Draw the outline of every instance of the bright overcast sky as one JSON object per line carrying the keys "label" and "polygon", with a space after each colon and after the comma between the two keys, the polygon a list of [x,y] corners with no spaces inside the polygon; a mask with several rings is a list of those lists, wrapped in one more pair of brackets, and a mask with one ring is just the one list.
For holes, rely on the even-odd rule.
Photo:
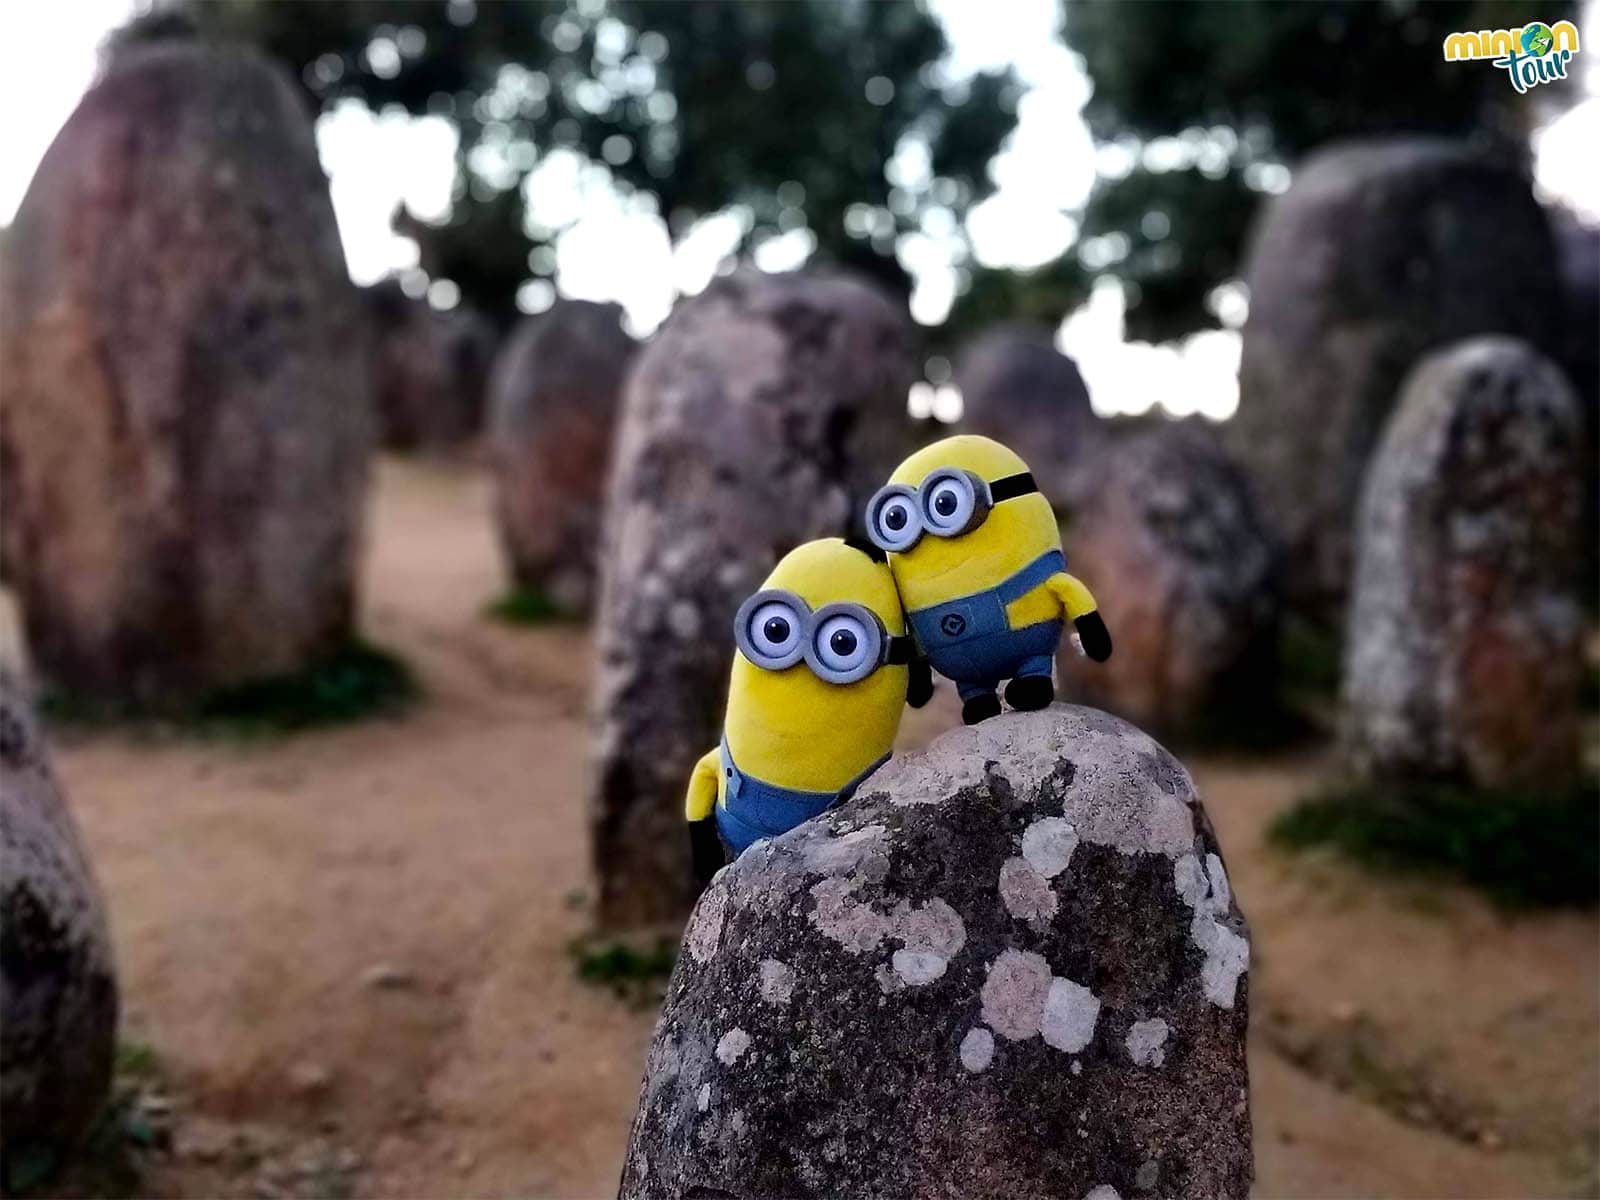
{"label": "bright overcast sky", "polygon": [[[959,74],[1011,64],[1029,89],[1020,102],[1018,128],[992,168],[998,192],[969,213],[968,226],[979,261],[992,266],[1035,266],[1057,257],[1077,236],[1076,222],[1093,180],[1095,152],[1079,112],[1091,89],[1075,55],[1053,38],[1057,0],[1011,0],[1002,8],[982,0],[931,0],[952,42],[952,69]],[[648,333],[664,319],[676,295],[701,289],[740,237],[738,219],[726,214],[705,219],[675,248],[658,217],[631,208],[608,188],[604,171],[557,151],[539,164],[540,219],[551,226],[572,223],[556,244],[558,277],[565,295],[622,302],[635,332]],[[402,198],[419,216],[442,216],[449,204],[455,133],[441,118],[375,117],[354,101],[320,118],[318,138],[353,279],[364,284],[416,265],[416,245],[391,233],[387,220]],[[99,41],[132,10],[131,0],[62,0],[15,5],[8,14],[12,34],[0,46],[0,112],[5,114],[0,153],[0,224],[9,222],[44,151],[92,78]],[[1088,305],[1064,322],[1058,341],[1081,365],[1098,411],[1139,413],[1157,402],[1173,415],[1230,416],[1237,402],[1238,335],[1230,329],[1197,334],[1180,345],[1158,347],[1123,342],[1121,290],[1105,280]],[[1579,63],[1585,100],[1534,136],[1536,177],[1540,190],[1600,223],[1600,170],[1592,148],[1600,143],[1600,49],[1588,46],[1600,0],[1584,7],[1585,46]],[[941,320],[954,294],[954,271],[934,238],[912,242],[902,258],[916,281],[912,314],[926,324]],[[802,229],[760,248],[756,261],[770,270],[802,263],[811,243]],[[1246,306],[1241,288],[1221,296],[1220,312],[1236,325]],[[531,311],[549,304],[548,285],[529,285],[520,301]],[[960,399],[946,390],[933,401],[941,418],[958,415]],[[431,292],[434,304],[454,303],[449,287]]]}

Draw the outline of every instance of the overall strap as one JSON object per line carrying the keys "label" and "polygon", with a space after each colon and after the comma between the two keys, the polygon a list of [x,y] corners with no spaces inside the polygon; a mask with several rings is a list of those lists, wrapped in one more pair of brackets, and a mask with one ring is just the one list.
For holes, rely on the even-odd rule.
{"label": "overall strap", "polygon": [[1009,604],[1037,587],[1055,574],[1064,571],[1066,566],[1065,556],[1060,549],[1051,549],[1003,581],[995,590],[1003,604]]}

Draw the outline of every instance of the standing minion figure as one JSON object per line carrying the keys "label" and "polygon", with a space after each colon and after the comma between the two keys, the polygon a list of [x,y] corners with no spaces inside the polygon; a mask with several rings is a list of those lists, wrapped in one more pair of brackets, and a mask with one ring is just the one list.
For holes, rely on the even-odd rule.
{"label": "standing minion figure", "polygon": [[997,685],[1009,679],[1005,699],[1017,710],[1041,710],[1054,700],[1052,670],[1065,619],[1073,622],[1080,648],[1091,660],[1105,661],[1113,646],[1090,589],[1067,572],[1056,518],[1021,458],[1000,443],[981,436],[961,435],[936,442],[906,459],[868,504],[867,525],[871,541],[885,551],[920,650],[938,672],[955,682],[963,701],[963,722],[971,725],[1000,713]]}
{"label": "standing minion figure", "polygon": [[721,744],[696,762],[685,801],[697,876],[703,881],[757,839],[778,836],[850,796],[859,783],[888,759],[905,703],[925,704],[933,689],[927,662],[917,660],[892,576],[882,553],[868,543],[831,538],[800,544],[778,563],[760,590],[743,602],[735,616],[735,653]]}

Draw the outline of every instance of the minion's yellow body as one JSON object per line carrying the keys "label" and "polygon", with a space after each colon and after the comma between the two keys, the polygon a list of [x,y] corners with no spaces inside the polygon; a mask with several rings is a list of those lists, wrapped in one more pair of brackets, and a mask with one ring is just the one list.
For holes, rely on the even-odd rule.
{"label": "minion's yellow body", "polygon": [[[858,681],[842,684],[824,680],[804,661],[774,671],[758,665],[741,652],[734,656],[721,744],[698,760],[688,785],[684,815],[692,825],[714,818],[728,846],[738,852],[755,836],[774,836],[789,827],[788,818],[814,807],[823,808],[887,757],[897,733],[908,690],[908,666],[886,662]],[[886,636],[903,640],[906,628],[899,598],[888,565],[840,538],[804,543],[781,559],[762,588],[781,589],[798,597],[814,612],[841,602],[862,606],[878,619]]]}

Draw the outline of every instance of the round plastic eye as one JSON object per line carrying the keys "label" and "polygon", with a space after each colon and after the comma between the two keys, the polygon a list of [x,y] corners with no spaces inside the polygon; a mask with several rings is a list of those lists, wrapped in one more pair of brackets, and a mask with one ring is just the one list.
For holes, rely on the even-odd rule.
{"label": "round plastic eye", "polygon": [[869,514],[869,531],[875,544],[888,551],[903,551],[915,543],[922,531],[922,523],[917,512],[914,496],[907,491],[886,489],[875,498]]}
{"label": "round plastic eye", "polygon": [[759,660],[779,661],[791,657],[800,644],[802,625],[799,615],[788,605],[778,601],[770,601],[757,607],[750,617],[746,629],[749,644],[756,652],[757,665],[769,665]]}
{"label": "round plastic eye", "polygon": [[966,527],[974,511],[976,500],[970,481],[964,476],[953,474],[938,478],[928,492],[925,503],[925,518],[932,532],[948,535],[960,532]]}
{"label": "round plastic eye", "polygon": [[826,671],[823,677],[836,676],[835,681],[844,681],[842,677],[859,678],[865,668],[875,664],[874,652],[876,640],[863,621],[853,615],[839,614],[825,619],[817,628],[813,641],[813,650],[816,660]]}

